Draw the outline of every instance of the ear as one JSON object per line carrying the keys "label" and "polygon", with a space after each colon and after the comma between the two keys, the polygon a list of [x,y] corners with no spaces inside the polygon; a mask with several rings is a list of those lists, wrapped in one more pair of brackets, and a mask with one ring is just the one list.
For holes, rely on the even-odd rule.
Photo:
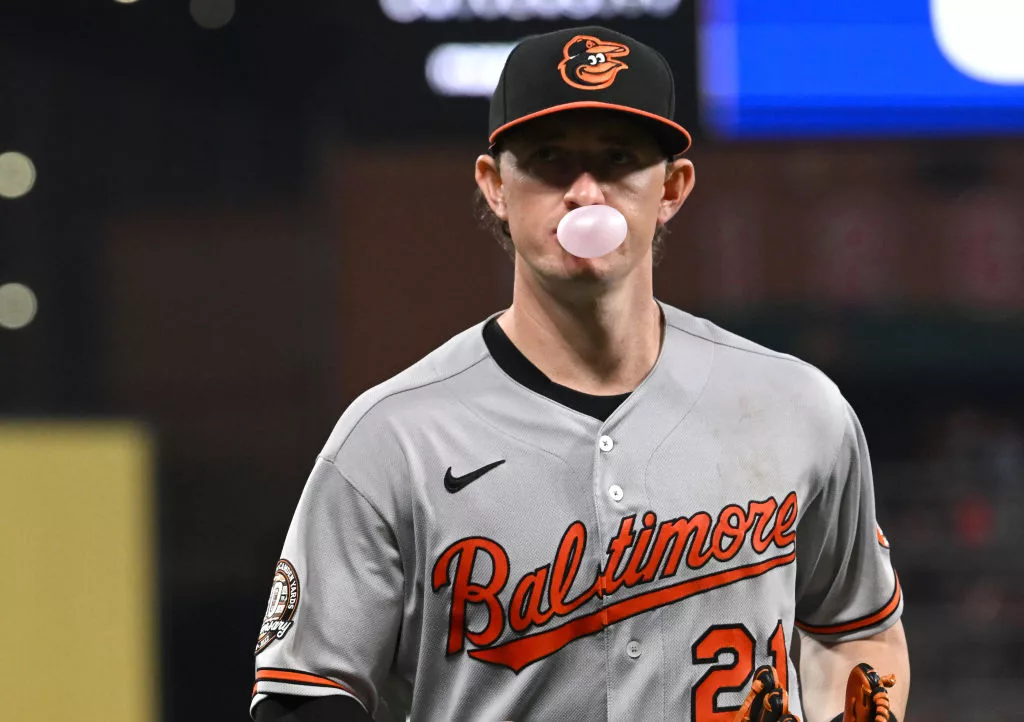
{"label": "ear", "polygon": [[490,207],[497,217],[503,221],[507,221],[508,217],[504,195],[504,190],[497,159],[493,156],[486,154],[478,156],[475,165],[475,179],[478,187],[487,201]]}
{"label": "ear", "polygon": [[668,166],[659,209],[658,220],[660,224],[664,224],[671,220],[681,207],[692,190],[695,182],[695,170],[692,162],[684,158],[679,158],[672,161]]}

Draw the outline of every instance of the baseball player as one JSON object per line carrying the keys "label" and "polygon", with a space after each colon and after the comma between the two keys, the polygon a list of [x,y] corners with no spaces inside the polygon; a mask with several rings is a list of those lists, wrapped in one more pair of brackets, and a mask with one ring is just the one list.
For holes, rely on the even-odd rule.
{"label": "baseball player", "polygon": [[[314,464],[284,542],[256,649],[251,715],[259,722],[278,720],[661,720],[727,722],[761,708],[764,684],[751,685],[756,669],[768,666],[793,715],[816,722],[842,715],[848,675],[861,662],[897,676],[890,709],[903,718],[910,665],[900,622],[903,600],[887,542],[877,525],[868,450],[857,417],[834,384],[810,364],[752,343],[655,298],[652,262],[664,228],[694,188],[694,165],[683,156],[691,137],[674,119],[674,80],[664,57],[639,41],[603,27],[581,27],[530,37],[510,53],[491,103],[489,150],[475,161],[477,186],[515,258],[512,304],[459,334],[398,375],[364,393],[344,412]],[[571,256],[555,238],[560,218],[584,205],[611,205],[627,220],[626,241],[603,257]],[[799,639],[799,663],[790,653]]]}

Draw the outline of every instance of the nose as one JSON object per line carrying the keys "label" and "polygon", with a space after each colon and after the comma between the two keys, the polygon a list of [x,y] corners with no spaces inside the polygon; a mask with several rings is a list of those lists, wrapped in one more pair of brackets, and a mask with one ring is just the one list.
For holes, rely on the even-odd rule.
{"label": "nose", "polygon": [[605,199],[602,188],[596,177],[588,171],[580,173],[570,185],[567,190],[564,197],[567,206],[573,208],[590,205],[603,204]]}

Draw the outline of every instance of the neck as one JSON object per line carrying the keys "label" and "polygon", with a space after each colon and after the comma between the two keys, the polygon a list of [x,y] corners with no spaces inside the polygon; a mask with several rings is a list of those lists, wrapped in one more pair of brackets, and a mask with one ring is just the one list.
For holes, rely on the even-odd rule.
{"label": "neck", "polygon": [[587,293],[578,292],[572,297],[541,285],[517,268],[511,308],[497,321],[518,349],[552,381],[584,393],[602,395],[629,393],[640,384],[656,363],[661,348],[662,322],[660,309],[654,299],[651,279],[634,279],[616,286],[596,288]]}

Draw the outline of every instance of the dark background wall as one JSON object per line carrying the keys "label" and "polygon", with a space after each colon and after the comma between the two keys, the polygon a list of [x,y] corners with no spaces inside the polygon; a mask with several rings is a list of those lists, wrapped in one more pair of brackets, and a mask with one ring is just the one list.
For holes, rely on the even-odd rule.
{"label": "dark background wall", "polygon": [[[10,417],[132,417],[148,422],[157,439],[164,720],[186,719],[197,702],[217,720],[244,720],[252,681],[252,650],[279,547],[312,462],[339,414],[354,397],[510,300],[511,263],[471,216],[472,162],[483,146],[486,104],[470,100],[435,109],[433,126],[418,125],[412,107],[438,101],[389,92],[388,80],[417,45],[414,28],[395,30],[384,43],[380,13],[328,2],[239,8],[230,25],[213,32],[196,27],[184,3],[143,2],[137,3],[5,3],[0,12],[0,152],[13,147],[34,158],[40,177],[30,195],[0,204],[0,280],[29,283],[39,296],[40,312],[29,328],[0,332],[0,414]],[[704,137],[696,126],[697,190],[672,226],[667,255],[655,274],[659,297],[775,348],[801,355],[836,377],[862,416],[875,459],[881,521],[892,541],[908,600],[906,619],[915,669],[912,720],[945,720],[969,694],[991,700],[1024,677],[1024,596],[1020,564],[1024,430],[1024,141],[1014,138],[725,144]],[[640,26],[653,43],[681,34],[693,18],[683,13],[658,27]],[[215,683],[195,678],[196,662],[220,672]],[[979,720],[1011,719],[1017,710],[989,708]],[[394,51],[389,64],[365,60],[374,49]],[[693,52],[686,43],[675,42],[681,63]],[[680,114],[693,116],[692,91]],[[962,674],[969,687],[948,684]]]}

